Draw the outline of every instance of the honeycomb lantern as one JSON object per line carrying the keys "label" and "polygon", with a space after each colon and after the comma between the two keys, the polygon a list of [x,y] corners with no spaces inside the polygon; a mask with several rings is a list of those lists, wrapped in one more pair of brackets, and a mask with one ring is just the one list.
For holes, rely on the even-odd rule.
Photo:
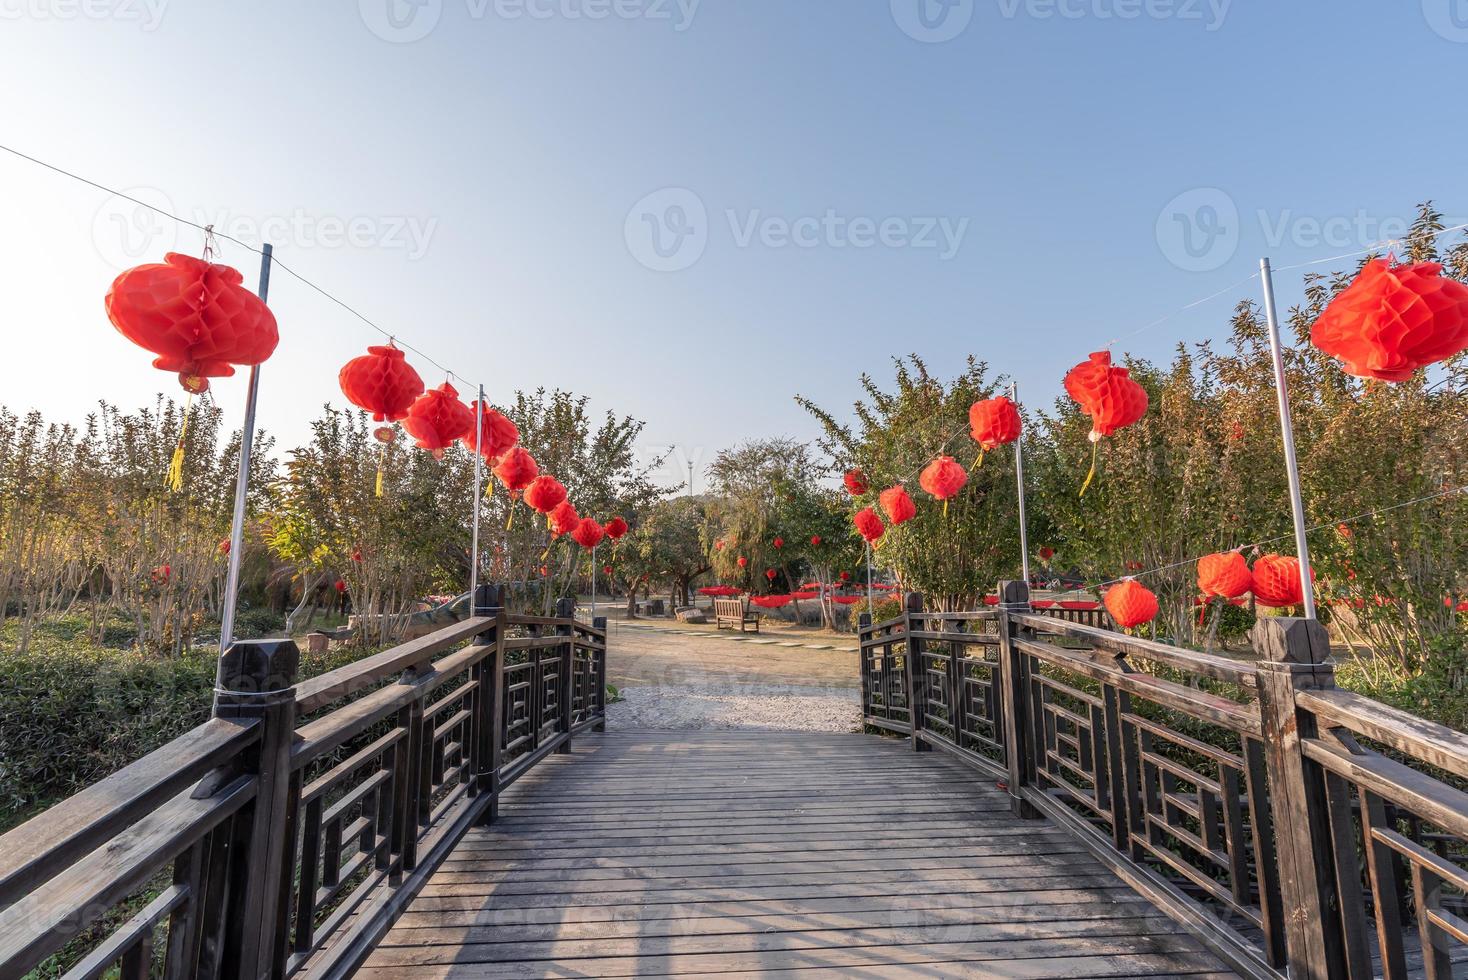
{"label": "honeycomb lantern", "polygon": [[[1280,608],[1303,604],[1303,592],[1300,563],[1297,557],[1274,554],[1266,554],[1256,560],[1252,570],[1253,584],[1252,590],[1259,604],[1269,607]],[[1314,580],[1313,568],[1310,579]]]}
{"label": "honeycomb lantern", "polygon": [[1106,592],[1103,599],[1107,611],[1118,625],[1127,629],[1149,622],[1155,618],[1159,610],[1159,604],[1156,595],[1134,579],[1126,579]]}
{"label": "honeycomb lantern", "polygon": [[[338,372],[339,385],[344,395],[351,404],[369,413],[375,422],[396,422],[405,418],[413,404],[425,391],[424,383],[414,368],[408,364],[402,351],[390,343],[386,345],[370,346],[366,354],[350,359]],[[381,426],[374,430],[374,437],[385,443],[393,441],[396,431],[390,426]]]}
{"label": "honeycomb lantern", "polygon": [[900,525],[916,516],[916,509],[915,505],[906,491],[900,484],[884,490],[879,496],[879,502],[891,525]]}
{"label": "honeycomb lantern", "polygon": [[1406,381],[1419,369],[1454,356],[1468,348],[1468,286],[1442,275],[1439,263],[1424,262],[1395,265],[1389,259],[1376,259],[1366,264],[1353,282],[1330,302],[1311,328],[1311,342],[1320,350],[1341,361],[1344,371],[1358,377],[1394,382]]}
{"label": "honeycomb lantern", "polygon": [[403,427],[415,438],[417,447],[430,452],[441,460],[445,449],[473,430],[474,420],[472,411],[459,399],[457,391],[448,381],[437,388],[428,390],[413,403],[403,420]]}
{"label": "honeycomb lantern", "polygon": [[1244,595],[1252,589],[1254,584],[1253,575],[1242,554],[1238,550],[1207,555],[1200,559],[1198,565],[1198,581],[1199,589],[1205,597],[1219,597],[1231,599]]}

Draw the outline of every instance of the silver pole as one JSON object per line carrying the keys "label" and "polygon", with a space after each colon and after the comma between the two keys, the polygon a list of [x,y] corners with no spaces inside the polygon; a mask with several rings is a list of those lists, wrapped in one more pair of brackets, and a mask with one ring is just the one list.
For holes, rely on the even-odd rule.
{"label": "silver pole", "polygon": [[1297,554],[1299,562],[1304,610],[1307,619],[1317,619],[1310,569],[1310,561],[1306,535],[1306,525],[1287,385],[1277,316],[1271,266],[1267,257],[1260,260],[1260,266],[1273,367],[1276,382],[1278,407],[1291,503]]}
{"label": "silver pole", "polygon": [[477,611],[477,591],[480,557],[479,543],[480,539],[481,498],[483,479],[483,457],[480,451],[481,447],[483,410],[485,393],[484,387],[480,384],[475,407],[475,421],[474,442],[475,468],[472,517],[469,615],[474,616]]}
{"label": "silver pole", "polygon": [[[1026,503],[1022,448],[1023,430],[1022,426],[1021,437],[1015,441],[1015,459],[1018,494],[1019,518],[1019,534],[1022,553],[1022,568],[1023,580],[1028,590],[1030,583],[1030,568],[1028,558]],[[1015,403],[1018,411],[1017,383],[1012,382],[1010,388],[1010,397]]]}
{"label": "silver pole", "polygon": [[867,589],[868,609],[869,615],[874,615],[873,589],[872,582],[872,550],[870,542],[866,543]]}
{"label": "silver pole", "polygon": [[[243,548],[243,528],[259,386],[259,365],[252,365],[250,369],[233,509],[227,579],[222,616],[219,648],[222,655],[232,642],[235,621]],[[273,246],[265,242],[262,251],[257,294],[262,302],[267,302]],[[217,674],[216,686],[222,685],[222,676]]]}
{"label": "silver pole", "polygon": [[591,558],[591,615],[594,621],[596,609],[596,600],[597,546],[593,546]]}
{"label": "silver pole", "polygon": [[690,459],[688,463],[688,470],[689,474],[688,485],[688,494],[691,500],[694,495],[693,485],[694,473],[694,462]]}

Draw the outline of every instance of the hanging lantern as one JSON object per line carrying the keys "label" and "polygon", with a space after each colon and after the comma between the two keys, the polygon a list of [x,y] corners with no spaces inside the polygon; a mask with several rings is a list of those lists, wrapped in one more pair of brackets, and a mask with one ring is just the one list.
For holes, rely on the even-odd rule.
{"label": "hanging lantern", "polygon": [[231,550],[231,543],[230,539],[226,538],[219,542],[217,549],[219,554],[223,556],[228,556]]}
{"label": "hanging lantern", "polygon": [[[919,482],[922,488],[936,499],[943,501],[945,517],[949,499],[958,493],[966,483],[968,476],[966,470],[950,456],[940,456],[927,466],[920,475]],[[886,502],[884,493],[883,498],[884,507]]]}
{"label": "hanging lantern", "polygon": [[604,528],[607,537],[614,541],[620,540],[629,530],[629,524],[620,516],[614,516],[611,520],[607,522]]}
{"label": "hanging lantern", "polygon": [[773,568],[765,570],[765,577],[772,582],[777,576],[777,570]]}
{"label": "hanging lantern", "polygon": [[603,574],[609,577],[613,575],[613,567],[609,565],[605,565],[602,569]]}
{"label": "hanging lantern", "polygon": [[363,552],[359,549],[355,549],[351,555],[351,559],[353,562],[360,563],[363,561]]}
{"label": "hanging lantern", "polygon": [[1198,562],[1198,586],[1205,597],[1220,597],[1231,599],[1244,595],[1253,588],[1253,576],[1242,554],[1236,551],[1206,555]]}
{"label": "hanging lantern", "polygon": [[1104,604],[1109,614],[1118,625],[1128,629],[1153,620],[1158,613],[1159,605],[1156,595],[1134,579],[1126,579],[1108,590],[1103,597]]}
{"label": "hanging lantern", "polygon": [[431,452],[436,459],[442,459],[444,450],[467,433],[472,433],[474,422],[472,411],[459,399],[456,389],[447,381],[442,385],[426,392],[413,403],[403,421],[404,428],[415,438],[417,447]]}
{"label": "hanging lantern", "polygon": [[1148,405],[1148,396],[1142,386],[1130,378],[1128,368],[1112,367],[1110,351],[1093,352],[1087,361],[1077,365],[1068,372],[1064,382],[1066,390],[1092,420],[1092,429],[1088,437],[1094,446],[1091,468],[1079,493],[1083,496],[1095,476],[1096,464],[1096,449],[1101,439],[1139,420],[1145,415]]}
{"label": "hanging lantern", "polygon": [[783,537],[776,536],[773,540],[773,545],[777,550],[783,548],[784,542]]}
{"label": "hanging lantern", "polygon": [[849,581],[851,576],[849,572],[844,571],[839,574],[840,581],[844,582]]}
{"label": "hanging lantern", "polygon": [[742,569],[747,567],[748,563],[747,557],[743,556],[739,556],[736,562],[738,566]]}
{"label": "hanging lantern", "polygon": [[232,377],[235,366],[259,365],[271,356],[279,341],[276,319],[264,302],[243,286],[243,276],[232,267],[177,253],[167,253],[163,263],[143,264],[122,272],[113,282],[104,301],[109,320],[125,338],[157,355],[152,365],[161,370],[177,372],[182,387],[193,395],[208,390],[210,377]]}
{"label": "hanging lantern", "polygon": [[[480,429],[479,440],[479,452],[491,467],[506,453],[517,445],[519,438],[518,428],[509,418],[482,400],[479,404]],[[473,452],[475,448],[473,416],[474,418],[474,404],[469,406],[471,421],[461,441],[467,449]]]}
{"label": "hanging lantern", "polygon": [[980,453],[975,463],[975,468],[982,464],[984,453],[1017,440],[1022,432],[1021,418],[1015,405],[1006,395],[976,402],[971,407],[969,413],[971,437],[980,447]]}
{"label": "hanging lantern", "polygon": [[884,534],[886,529],[884,523],[873,508],[867,507],[857,512],[853,519],[856,529],[869,544],[875,544]]}
{"label": "hanging lantern", "polygon": [[571,533],[572,538],[583,548],[589,550],[598,545],[604,536],[604,528],[593,518],[587,517],[582,519]]}
{"label": "hanging lantern", "polygon": [[822,538],[818,535],[813,535],[810,539],[810,543],[812,547],[819,547],[822,542]]}
{"label": "hanging lantern", "polygon": [[1366,264],[1354,281],[1328,305],[1312,327],[1311,342],[1320,350],[1340,360],[1346,373],[1360,377],[1395,382],[1408,380],[1416,370],[1451,357],[1468,348],[1468,286],[1441,275],[1441,264],[1425,262],[1394,265],[1392,260],[1378,258]]}
{"label": "hanging lantern", "polygon": [[339,593],[346,593],[348,586],[345,580],[338,578],[333,584],[334,589]]}
{"label": "hanging lantern", "polygon": [[[1279,608],[1303,604],[1303,594],[1299,558],[1267,553],[1256,560],[1252,572],[1253,583],[1252,590],[1259,604],[1269,607]],[[1311,569],[1311,579],[1313,583],[1314,573]]]}
{"label": "hanging lantern", "polygon": [[[338,377],[341,390],[351,404],[371,414],[375,422],[396,422],[405,418],[411,407],[425,389],[422,379],[413,367],[407,363],[403,352],[390,343],[384,346],[369,346],[367,354],[350,359],[340,370]],[[390,426],[382,426],[374,432],[380,442],[391,442],[396,434]]]}
{"label": "hanging lantern", "polygon": [[575,508],[569,501],[563,500],[550,511],[549,516],[550,527],[554,535],[558,537],[572,532],[580,524],[580,516]]}
{"label": "hanging lantern", "polygon": [[906,491],[901,485],[897,485],[881,492],[879,499],[881,507],[886,514],[890,523],[894,526],[899,525],[913,518],[916,514],[915,505]]}
{"label": "hanging lantern", "polygon": [[1040,548],[1039,555],[1043,561],[1049,561],[1054,556],[1055,552],[1053,548],[1046,546]]}
{"label": "hanging lantern", "polygon": [[869,484],[865,475],[860,469],[853,468],[846,471],[843,476],[843,482],[847,492],[853,496],[859,496],[868,492]]}
{"label": "hanging lantern", "polygon": [[538,475],[524,490],[524,501],[536,512],[547,515],[549,527],[553,526],[549,516],[553,510],[567,499],[567,491],[563,484],[552,475]]}
{"label": "hanging lantern", "polygon": [[523,492],[539,474],[538,466],[532,455],[522,447],[515,447],[506,453],[492,471],[511,493],[517,495]]}

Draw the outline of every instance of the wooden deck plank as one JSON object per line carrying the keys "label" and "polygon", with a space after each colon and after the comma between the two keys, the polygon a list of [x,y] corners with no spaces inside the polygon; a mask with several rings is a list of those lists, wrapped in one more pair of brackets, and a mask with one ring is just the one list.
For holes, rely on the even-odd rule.
{"label": "wooden deck plank", "polygon": [[912,753],[904,743],[858,735],[658,732],[591,735],[578,739],[572,754],[550,757],[507,792],[496,824],[469,832],[362,967],[361,977],[817,976],[821,970],[871,977],[1233,976],[1202,945],[1107,872],[1069,835],[1043,823],[1015,819],[1004,796],[970,771],[940,756]]}

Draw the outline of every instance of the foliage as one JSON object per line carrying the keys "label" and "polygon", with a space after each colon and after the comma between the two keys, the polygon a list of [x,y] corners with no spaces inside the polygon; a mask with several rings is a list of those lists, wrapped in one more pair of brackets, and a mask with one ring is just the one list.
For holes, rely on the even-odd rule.
{"label": "foliage", "polygon": [[677,603],[687,604],[694,581],[709,570],[708,548],[705,541],[709,502],[705,499],[680,496],[655,502],[643,512],[636,527],[608,555],[617,580],[623,583],[629,598],[629,613],[633,607],[639,584],[667,586]]}

